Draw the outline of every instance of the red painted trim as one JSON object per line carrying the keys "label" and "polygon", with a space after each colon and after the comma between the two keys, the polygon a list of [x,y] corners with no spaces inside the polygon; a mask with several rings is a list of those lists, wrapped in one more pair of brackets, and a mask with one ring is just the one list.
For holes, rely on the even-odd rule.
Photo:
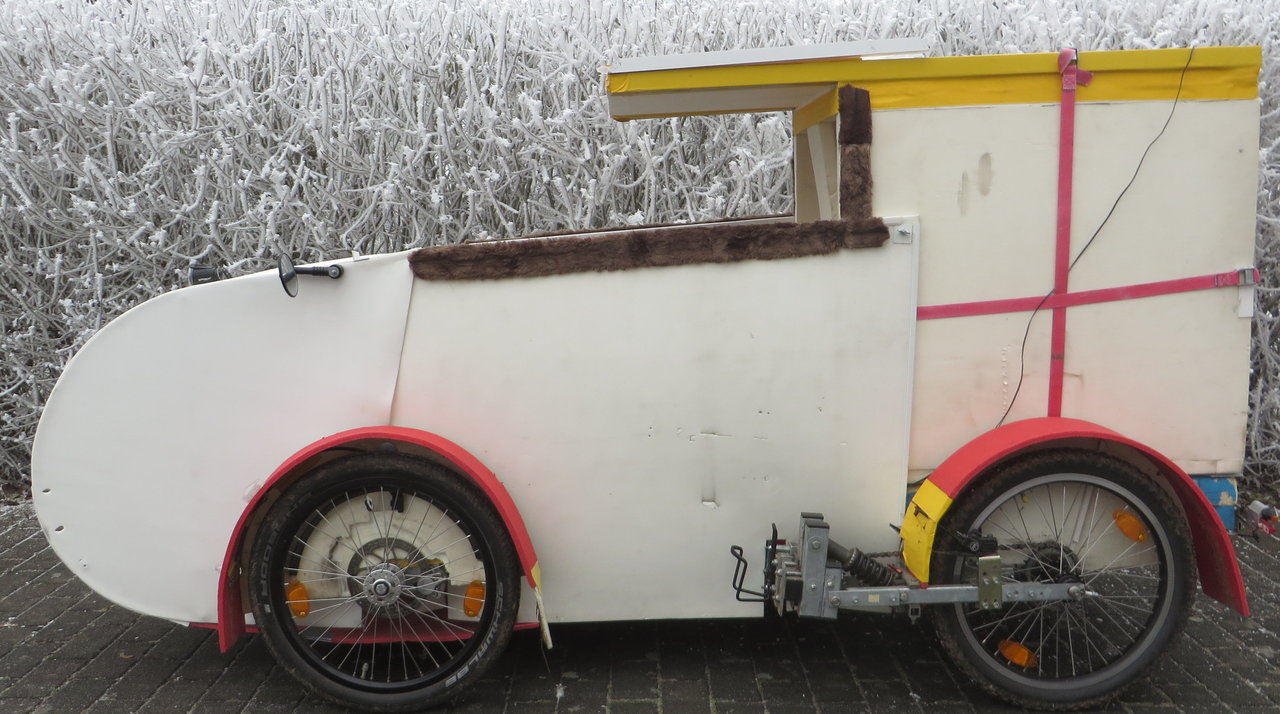
{"label": "red painted trim", "polygon": [[1091,290],[1045,297],[1032,297],[924,306],[918,308],[917,319],[926,320],[1032,311],[1038,308],[1063,308],[1089,304],[1104,303],[1240,285],[1245,283],[1243,275],[1251,275],[1254,283],[1259,282],[1259,270],[1250,269],[1110,288]]}
{"label": "red painted trim", "polygon": [[1230,538],[1206,496],[1186,473],[1166,457],[1153,449],[1099,425],[1076,419],[1045,417],[1015,422],[987,432],[966,444],[950,456],[929,476],[929,480],[954,500],[976,478],[994,464],[1027,448],[1065,439],[1084,438],[1104,440],[1133,448],[1149,459],[1169,483],[1187,515],[1194,542],[1197,565],[1203,592],[1247,616],[1249,609],[1237,558]]}
{"label": "red painted trim", "polygon": [[[540,628],[540,622],[524,622],[516,623],[513,627],[514,631],[526,630]],[[220,630],[219,623],[210,623],[194,622],[187,625],[194,628],[213,630]],[[258,628],[246,625],[243,630],[248,633],[258,633]],[[226,648],[220,651],[226,651]]]}
{"label": "red painted trim", "polygon": [[[1055,247],[1054,286],[1053,295],[1065,295],[1068,291],[1068,276],[1070,268],[1070,248],[1073,196],[1074,146],[1076,90],[1078,84],[1088,84],[1091,78],[1090,73],[1078,71],[1076,50],[1064,49],[1058,57],[1061,84],[1057,213]],[[1063,382],[1065,369],[1066,311],[1065,307],[1054,307],[1052,313],[1050,357],[1047,412],[1050,417],[1061,416]]]}
{"label": "red painted trim", "polygon": [[240,588],[227,577],[233,572],[235,558],[240,548],[245,529],[253,513],[264,496],[283,478],[309,458],[340,445],[355,441],[372,439],[409,443],[423,447],[445,459],[473,480],[493,504],[511,536],[526,577],[532,583],[537,557],[523,520],[511,497],[497,477],[474,456],[452,441],[428,432],[400,427],[380,426],[353,429],[318,440],[294,454],[275,470],[244,510],[235,526],[225,554],[218,585],[218,628],[220,649],[225,652],[244,634],[245,630]]}
{"label": "red painted trim", "polygon": [[1062,410],[1062,396],[1065,368],[1066,312],[1066,308],[1055,308],[1052,313],[1052,318],[1050,348],[1050,360],[1048,392],[1047,417],[1060,417]]}

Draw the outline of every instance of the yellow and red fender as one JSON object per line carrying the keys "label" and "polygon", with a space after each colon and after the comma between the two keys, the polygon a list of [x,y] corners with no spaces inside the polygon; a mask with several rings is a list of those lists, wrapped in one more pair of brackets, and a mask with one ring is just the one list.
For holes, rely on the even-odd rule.
{"label": "yellow and red fender", "polygon": [[1149,447],[1096,424],[1082,420],[1054,417],[1045,417],[1020,421],[999,427],[974,439],[947,458],[921,485],[908,505],[901,531],[904,563],[912,575],[927,585],[930,574],[929,568],[937,525],[957,497],[961,495],[971,482],[993,466],[1022,452],[1073,439],[1095,439],[1126,447],[1137,457],[1147,460],[1167,483],[1185,511],[1193,538],[1201,585],[1206,594],[1247,616],[1249,609],[1238,562],[1229,536],[1207,498],[1186,473],[1166,457]]}

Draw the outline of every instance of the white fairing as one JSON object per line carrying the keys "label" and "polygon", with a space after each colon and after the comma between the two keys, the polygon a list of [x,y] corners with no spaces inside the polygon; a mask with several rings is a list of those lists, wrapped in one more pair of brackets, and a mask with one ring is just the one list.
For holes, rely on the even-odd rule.
{"label": "white fairing", "polygon": [[547,613],[553,621],[759,615],[759,606],[735,602],[729,584],[733,571],[730,544],[753,545],[766,536],[770,521],[787,530],[802,510],[823,510],[833,525],[832,537],[871,550],[893,550],[898,540],[889,523],[900,523],[904,500],[913,316],[915,312],[913,244],[892,244],[822,257],[478,282],[415,282],[393,422],[401,426],[441,430],[498,473],[521,511],[542,565]]}
{"label": "white fairing", "polygon": [[412,278],[404,254],[343,263],[347,270],[340,280],[303,276],[298,299],[287,298],[274,271],[174,291],[142,304],[102,329],[68,365],[45,409],[33,452],[33,493],[42,529],[61,559],[96,591],[131,610],[179,621],[215,622],[218,573],[234,526],[250,499],[275,468],[300,448],[324,436],[358,426],[388,422]]}

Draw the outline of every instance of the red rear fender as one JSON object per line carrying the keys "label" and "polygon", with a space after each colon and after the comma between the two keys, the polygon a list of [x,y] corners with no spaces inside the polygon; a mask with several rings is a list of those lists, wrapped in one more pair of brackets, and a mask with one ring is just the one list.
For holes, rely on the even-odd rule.
{"label": "red rear fender", "polygon": [[[1127,458],[1146,462],[1163,478],[1180,503],[1186,515],[1193,538],[1201,585],[1206,594],[1247,616],[1249,609],[1238,562],[1229,536],[1208,499],[1185,472],[1165,456],[1147,446],[1093,423],[1076,419],[1045,417],[1021,421],[999,427],[976,438],[951,455],[927,478],[930,488],[922,488],[909,507],[904,529],[904,542],[908,535],[906,525],[925,533],[917,524],[921,522],[936,524],[950,504],[972,481],[993,465],[1024,452],[1036,450],[1069,440],[1094,439],[1121,447]],[[933,530],[922,536],[930,542],[907,542],[907,549],[921,555],[931,551]],[[926,556],[921,580],[928,577]]]}

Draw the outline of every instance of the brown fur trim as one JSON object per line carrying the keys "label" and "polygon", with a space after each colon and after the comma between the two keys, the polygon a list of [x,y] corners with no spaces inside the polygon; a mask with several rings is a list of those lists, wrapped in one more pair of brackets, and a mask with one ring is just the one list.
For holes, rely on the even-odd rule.
{"label": "brown fur trim", "polygon": [[849,85],[839,87],[839,145],[868,144],[872,143],[871,124],[871,111],[869,91]]}
{"label": "brown fur trim", "polygon": [[840,166],[841,176],[840,203],[841,216],[846,220],[859,221],[872,217],[872,182],[870,152],[872,147],[868,144],[853,144],[841,146]]}
{"label": "brown fur trim", "polygon": [[749,260],[774,260],[835,253],[840,250],[881,246],[888,238],[888,230],[879,218],[860,221],[819,221],[805,224],[783,223],[705,225],[653,230],[626,231],[605,235],[502,241],[422,248],[411,255],[409,260],[416,277],[430,280],[475,280],[536,277],[583,272],[600,272],[706,263],[728,263]]}
{"label": "brown fur trim", "polygon": [[466,239],[462,242],[472,243],[562,236],[589,233],[598,233],[626,231],[635,231],[643,229],[716,224],[745,221],[784,220],[791,221],[794,214],[765,214],[739,217],[712,219],[679,223],[671,222],[608,227],[597,229],[570,229],[535,233],[526,235],[481,239]]}

